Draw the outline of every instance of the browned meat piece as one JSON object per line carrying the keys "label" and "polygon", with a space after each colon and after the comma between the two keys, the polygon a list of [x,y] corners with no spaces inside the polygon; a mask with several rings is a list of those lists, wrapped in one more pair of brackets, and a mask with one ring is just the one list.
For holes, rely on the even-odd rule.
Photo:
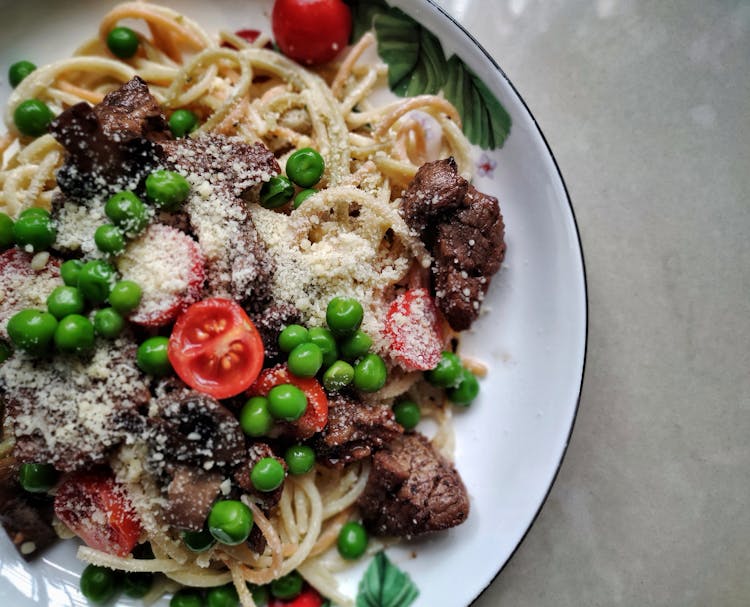
{"label": "browned meat piece", "polygon": [[402,211],[408,224],[418,232],[433,256],[434,290],[437,304],[453,329],[458,331],[468,329],[479,314],[482,302],[493,275],[498,271],[505,254],[504,225],[497,199],[480,192],[459,175],[454,159],[450,158],[426,164],[421,167],[403,196]]}
{"label": "browned meat piece", "polygon": [[21,462],[47,462],[64,471],[72,471],[103,462],[111,450],[125,441],[129,433],[122,421],[150,401],[150,394],[146,381],[135,362],[136,344],[124,337],[111,342],[98,342],[90,358],[56,354],[52,359],[34,358],[18,352],[0,366],[0,391],[4,396],[8,414],[13,420],[13,431],[16,440],[13,455]]}
{"label": "browned meat piece", "polygon": [[280,357],[282,353],[279,349],[278,342],[279,333],[286,326],[300,322],[299,312],[292,304],[283,303],[272,303],[261,311],[257,313],[250,313],[250,317],[261,335],[265,349],[265,366],[267,367],[277,362],[281,362]]}
{"label": "browned meat piece", "polygon": [[283,489],[283,484],[274,491],[266,492],[258,491],[253,485],[250,478],[250,473],[254,465],[263,458],[270,457],[275,458],[286,469],[287,467],[284,459],[276,456],[271,448],[268,444],[261,442],[255,442],[249,447],[246,460],[239,466],[235,470],[233,474],[233,480],[235,484],[246,492],[255,496],[254,502],[266,513],[279,503]]}
{"label": "browned meat piece", "polygon": [[207,293],[214,296],[226,296],[241,301],[268,299],[267,284],[273,268],[264,246],[259,239],[244,199],[256,199],[261,184],[280,172],[280,168],[272,153],[260,143],[250,145],[238,139],[219,135],[206,135],[194,138],[163,142],[162,147],[166,156],[166,162],[185,175],[192,186],[191,194],[183,206],[206,259]]}
{"label": "browned meat piece", "polygon": [[168,501],[165,511],[166,522],[172,526],[181,529],[200,531],[203,527],[214,501],[220,492],[220,486],[223,479],[222,474],[207,472],[200,469],[186,466],[176,466],[173,473],[173,478],[167,488],[167,497]]}
{"label": "browned meat piece", "polygon": [[375,454],[367,484],[358,501],[364,524],[374,533],[379,535],[412,536],[453,527],[463,522],[469,514],[469,502],[465,487],[455,468],[436,451],[425,437],[417,432],[399,437]]}
{"label": "browned meat piece", "polygon": [[18,482],[18,466],[13,458],[6,457],[0,460],[0,522],[7,532],[9,537],[23,557],[28,560],[39,555],[49,546],[55,542],[58,538],[51,524],[53,516],[53,503],[52,498],[45,495],[35,495],[24,492]]}
{"label": "browned meat piece", "polygon": [[328,424],[321,433],[315,435],[312,445],[320,461],[330,466],[339,466],[368,457],[375,451],[398,436],[404,429],[396,422],[391,408],[383,405],[371,405],[360,402],[349,396],[337,395],[329,399]]}
{"label": "browned meat piece", "polygon": [[84,199],[93,195],[106,193],[121,189],[133,189],[151,172],[159,165],[160,148],[154,143],[170,137],[165,117],[157,101],[149,92],[148,87],[142,79],[136,77],[118,89],[106,95],[103,101],[93,107],[83,102],[68,108],[53,121],[49,131],[65,147],[67,154],[65,163],[57,173],[58,186],[68,195]]}
{"label": "browned meat piece", "polygon": [[187,388],[178,388],[170,390],[164,390],[162,395],[153,400],[151,405],[156,405],[157,413],[148,419],[148,439],[153,452],[152,459],[157,462],[164,461],[184,463],[210,470],[216,467],[234,467],[243,460],[245,442],[243,433],[235,416],[216,400],[209,396]]}

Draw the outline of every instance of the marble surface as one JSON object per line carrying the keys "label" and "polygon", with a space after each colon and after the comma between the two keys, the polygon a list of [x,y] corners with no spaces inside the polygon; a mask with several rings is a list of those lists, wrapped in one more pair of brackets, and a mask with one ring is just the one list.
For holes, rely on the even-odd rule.
{"label": "marble surface", "polygon": [[750,593],[750,193],[750,3],[741,0],[714,2],[694,0],[439,0],[489,50],[521,93],[545,134],[564,175],[576,213],[586,259],[590,314],[588,361],[578,419],[561,472],[538,519],[517,552],[476,606],[731,606],[748,605]]}

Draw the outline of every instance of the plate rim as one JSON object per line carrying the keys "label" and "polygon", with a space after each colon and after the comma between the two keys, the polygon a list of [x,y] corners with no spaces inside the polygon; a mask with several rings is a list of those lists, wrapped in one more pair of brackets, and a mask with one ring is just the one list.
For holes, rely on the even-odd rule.
{"label": "plate rim", "polygon": [[523,97],[508,76],[494,58],[475,37],[461,23],[434,0],[423,0],[429,5],[460,30],[485,57],[510,88],[530,118],[548,153],[561,184],[572,221],[581,262],[583,291],[584,334],[583,353],[578,390],[573,414],[563,448],[550,483],[531,520],[516,545],[491,579],[472,600],[470,605],[474,605],[477,601],[497,579],[516,554],[537,521],[556,483],[570,444],[580,408],[583,384],[585,376],[589,341],[589,308],[587,275],[584,250],[577,218],[568,188],[556,158],[542,129]]}

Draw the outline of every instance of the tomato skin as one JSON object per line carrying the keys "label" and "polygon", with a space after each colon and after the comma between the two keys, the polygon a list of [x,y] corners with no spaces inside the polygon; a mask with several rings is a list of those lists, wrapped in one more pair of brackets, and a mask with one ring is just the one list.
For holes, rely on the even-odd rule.
{"label": "tomato skin", "polygon": [[263,370],[257,380],[250,388],[248,392],[249,396],[266,396],[273,387],[281,384],[290,383],[301,389],[307,397],[308,405],[304,414],[297,421],[287,423],[293,430],[294,436],[300,439],[306,439],[321,431],[326,426],[328,419],[328,399],[319,382],[314,378],[301,378],[294,375],[290,372],[286,364],[280,364],[274,367]]}
{"label": "tomato skin", "polygon": [[286,601],[274,598],[269,602],[268,607],[321,607],[323,604],[323,598],[314,588],[307,586],[299,595],[290,601]]}
{"label": "tomato skin", "polygon": [[350,8],[341,0],[275,0],[272,13],[272,28],[276,42],[281,50],[287,57],[307,65],[315,65],[325,63],[331,60],[347,45],[351,33],[352,23]]}
{"label": "tomato skin", "polygon": [[63,480],[59,486],[54,500],[54,510],[58,518],[90,547],[122,557],[128,555],[137,543],[142,529],[140,520],[124,490],[123,486],[116,482],[111,473],[102,471],[87,471],[72,474]]}
{"label": "tomato skin", "polygon": [[437,307],[428,290],[424,288],[408,289],[393,301],[387,313],[384,334],[389,340],[394,358],[408,371],[425,371],[433,369],[439,363],[443,346],[442,332]]}
{"label": "tomato skin", "polygon": [[256,327],[239,304],[231,300],[222,298],[210,298],[191,305],[177,320],[169,339],[168,357],[177,375],[192,388],[218,399],[228,398],[244,392],[256,379],[262,368],[264,357],[264,345]]}

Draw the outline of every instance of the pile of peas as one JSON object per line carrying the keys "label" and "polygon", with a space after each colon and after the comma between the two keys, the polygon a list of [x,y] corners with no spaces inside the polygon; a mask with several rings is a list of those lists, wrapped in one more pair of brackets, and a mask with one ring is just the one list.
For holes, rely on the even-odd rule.
{"label": "pile of peas", "polygon": [[[308,198],[317,192],[313,188],[321,179],[325,170],[325,163],[323,157],[315,150],[308,147],[296,151],[289,156],[286,163],[286,175],[275,176],[263,185],[260,194],[260,204],[264,207],[270,209],[276,209],[284,206],[291,201],[295,210]],[[299,191],[295,190],[295,185],[300,187]]]}
{"label": "pile of peas", "polygon": [[[36,355],[45,354],[53,344],[57,350],[68,353],[83,354],[93,350],[96,335],[109,339],[117,338],[125,326],[125,316],[137,308],[141,301],[142,289],[134,281],[118,280],[115,268],[103,259],[84,261],[73,259],[60,264],[60,272],[64,285],[55,288],[46,300],[47,311],[28,309],[16,313],[8,320],[8,334],[14,347]],[[129,190],[111,196],[104,206],[105,215],[113,222],[96,228],[94,239],[97,246],[106,255],[116,255],[124,250],[125,238],[133,238],[142,232],[149,223],[151,213],[142,200]],[[56,229],[49,213],[45,209],[32,208],[21,212],[15,222],[6,213],[0,213],[0,247],[7,248],[15,244],[29,252],[45,251],[56,241]],[[159,170],[149,175],[146,181],[146,193],[153,206],[174,211],[187,197],[191,188],[184,177],[174,172]],[[137,363],[144,372],[156,375],[166,374],[171,368],[166,357],[166,338],[156,337],[147,340],[138,348]],[[110,304],[97,310],[91,315],[86,315],[87,308],[106,304]],[[8,352],[4,350],[3,355],[7,359]]]}

